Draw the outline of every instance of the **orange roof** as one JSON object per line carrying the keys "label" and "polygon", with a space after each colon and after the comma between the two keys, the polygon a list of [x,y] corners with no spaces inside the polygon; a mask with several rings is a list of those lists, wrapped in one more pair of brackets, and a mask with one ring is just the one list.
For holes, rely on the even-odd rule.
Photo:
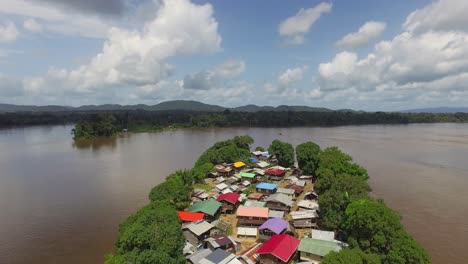
{"label": "orange roof", "polygon": [[259,193],[254,193],[256,192],[252,193],[247,197],[250,199],[258,200],[262,198],[264,195],[265,194]]}
{"label": "orange roof", "polygon": [[183,211],[178,211],[178,215],[181,220],[185,222],[193,222],[201,220],[204,218],[204,213],[191,212]]}
{"label": "orange roof", "polygon": [[269,216],[269,209],[267,208],[254,207],[250,207],[240,206],[237,211],[237,216],[254,217],[268,218]]}

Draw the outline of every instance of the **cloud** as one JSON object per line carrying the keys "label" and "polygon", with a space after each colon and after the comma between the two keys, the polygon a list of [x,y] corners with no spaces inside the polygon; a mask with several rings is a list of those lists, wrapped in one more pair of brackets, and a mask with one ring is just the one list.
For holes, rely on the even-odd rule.
{"label": "cloud", "polygon": [[327,13],[331,11],[332,7],[331,3],[322,2],[316,6],[308,9],[301,8],[297,14],[293,16],[288,18],[280,23],[278,30],[279,34],[286,39],[286,43],[294,45],[304,44],[304,37],[310,30],[312,26],[320,17],[323,13]]}
{"label": "cloud", "polygon": [[[413,105],[424,105],[435,102],[444,103],[454,101],[456,95],[468,93],[468,32],[462,31],[459,25],[452,28],[446,19],[434,18],[438,23],[428,21],[422,14],[431,15],[429,14],[450,10],[457,1],[439,1],[409,15],[404,25],[404,31],[388,41],[382,41],[377,44],[372,52],[360,58],[353,52],[340,52],[329,62],[321,63],[318,68],[318,81],[321,91],[325,93],[325,99],[352,102],[356,105],[367,104],[378,107],[387,106],[402,108],[411,101]],[[456,8],[464,8],[463,12],[468,13],[468,6],[457,5]],[[468,99],[458,99],[455,101],[468,103]],[[428,99],[435,96],[432,101]]]}
{"label": "cloud", "polygon": [[34,19],[28,19],[24,21],[23,26],[26,30],[33,32],[42,32],[43,30],[43,26],[40,24]]}
{"label": "cloud", "polygon": [[213,16],[212,6],[208,4],[196,5],[186,0],[166,0],[162,5],[154,19],[146,23],[140,31],[117,28],[111,29],[100,53],[95,56],[89,63],[72,70],[51,68],[44,77],[25,79],[25,88],[31,95],[40,94],[85,95],[90,96],[104,91],[108,92],[116,89],[128,87],[139,87],[149,85],[154,85],[170,76],[175,68],[165,61],[171,57],[187,54],[210,53],[220,50],[221,38],[217,31],[218,25]]}
{"label": "cloud", "polygon": [[55,6],[58,6],[64,9],[68,10],[72,12],[81,12],[87,14],[114,15],[123,15],[127,6],[126,1],[122,0],[88,0],[82,1],[78,0],[29,0],[30,2],[35,3],[42,3],[47,2]]}
{"label": "cloud", "polygon": [[208,90],[219,87],[223,80],[235,78],[245,71],[245,63],[240,60],[233,60],[231,59],[217,66],[213,70],[199,72],[191,75],[187,75],[184,77],[183,86],[185,89],[204,90]]}
{"label": "cloud", "polygon": [[266,92],[275,94],[279,96],[286,96],[286,95],[290,96],[293,94],[298,93],[294,86],[299,82],[304,79],[304,75],[308,68],[307,66],[301,66],[303,67],[289,68],[282,72],[278,74],[276,78],[276,82],[268,82],[264,85],[264,89]]}
{"label": "cloud", "polygon": [[[33,18],[36,22],[41,24],[44,30],[65,35],[93,38],[105,38],[109,30],[115,22],[114,22],[109,19],[103,18],[96,15],[91,15],[75,12],[71,10],[66,10],[57,5],[53,5],[50,3],[37,0],[38,1],[14,0],[2,0],[0,3],[0,14],[19,17],[28,19]],[[85,1],[88,2],[100,2],[98,1]],[[83,1],[73,1],[76,2],[85,2]]]}
{"label": "cloud", "polygon": [[468,31],[468,18],[467,14],[468,6],[468,1],[462,0],[438,0],[426,6],[411,13],[407,18],[403,26],[406,31],[417,33],[426,32],[431,30],[440,31]]}
{"label": "cloud", "polygon": [[14,23],[10,21],[5,22],[7,23],[1,24],[0,25],[0,43],[4,43],[13,42],[18,38],[19,34],[19,33]]}
{"label": "cloud", "polygon": [[368,21],[364,25],[360,27],[358,31],[346,35],[341,39],[334,44],[340,49],[346,50],[353,49],[363,46],[369,43],[373,39],[378,37],[386,28],[386,24],[382,22],[372,21]]}

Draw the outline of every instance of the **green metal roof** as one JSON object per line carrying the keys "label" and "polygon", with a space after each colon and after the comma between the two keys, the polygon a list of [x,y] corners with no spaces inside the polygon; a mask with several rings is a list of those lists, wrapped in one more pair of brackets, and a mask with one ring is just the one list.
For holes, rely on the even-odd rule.
{"label": "green metal roof", "polygon": [[214,216],[222,204],[219,202],[213,199],[209,199],[207,200],[198,202],[192,205],[188,210],[188,211],[193,212],[202,212],[209,215]]}
{"label": "green metal roof", "polygon": [[255,174],[253,173],[241,172],[238,174],[242,177],[250,178],[254,178],[255,176]]}
{"label": "green metal roof", "polygon": [[320,256],[324,256],[328,254],[329,252],[334,251],[340,251],[343,247],[344,243],[337,241],[332,241],[322,240],[310,238],[303,238],[300,243],[298,249],[300,251]]}

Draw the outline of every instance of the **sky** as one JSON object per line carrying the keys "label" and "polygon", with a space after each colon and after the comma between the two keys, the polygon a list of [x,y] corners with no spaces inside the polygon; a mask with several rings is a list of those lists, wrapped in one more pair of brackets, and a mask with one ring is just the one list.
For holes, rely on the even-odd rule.
{"label": "sky", "polygon": [[347,108],[374,111],[388,111],[427,107],[452,106],[468,106],[468,0],[403,0],[385,1],[363,0],[325,0],[263,1],[229,0],[220,1],[188,0],[0,0],[0,103],[45,105],[132,104],[146,104],[151,105],[170,100],[193,100],[230,107],[252,104],[276,106],[281,105],[303,105],[336,109]]}

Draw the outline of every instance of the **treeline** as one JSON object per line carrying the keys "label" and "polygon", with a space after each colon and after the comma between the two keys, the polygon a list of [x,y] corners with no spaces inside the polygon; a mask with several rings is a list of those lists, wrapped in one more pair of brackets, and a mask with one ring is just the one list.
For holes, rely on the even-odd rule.
{"label": "treeline", "polygon": [[320,212],[320,223],[322,227],[337,232],[340,238],[349,244],[350,248],[337,252],[329,253],[321,263],[328,264],[422,264],[431,263],[429,255],[405,230],[400,220],[400,216],[394,211],[386,206],[382,200],[372,199],[369,195],[371,189],[367,181],[369,177],[367,172],[364,168],[353,162],[350,156],[342,152],[336,147],[327,148],[321,151],[318,145],[308,142],[296,146],[297,162],[308,173],[312,173],[317,179],[314,187],[319,196],[318,201]]}
{"label": "treeline", "polygon": [[[291,144],[275,139],[268,149],[277,159],[282,166],[291,167],[296,160],[305,173],[314,175],[316,179],[315,189],[318,194],[321,220],[320,225],[326,229],[335,231],[341,239],[349,244],[349,248],[328,254],[323,260],[323,264],[430,264],[430,258],[426,251],[406,232],[400,221],[400,216],[394,211],[386,206],[382,200],[376,200],[369,197],[370,188],[367,182],[369,177],[365,169],[352,161],[351,157],[334,147],[321,150],[317,144],[309,142],[298,145],[295,150]],[[195,182],[202,182],[210,171],[214,171],[214,165],[223,162],[232,162],[241,160],[249,163],[250,147],[254,142],[250,136],[237,136],[232,139],[216,143],[200,156],[191,170],[178,171],[167,177],[165,181],[152,189],[149,195],[150,203],[128,218],[119,228],[119,235],[115,245],[115,254],[107,256],[106,264],[140,263],[144,264],[157,263],[185,263],[182,251],[185,241],[176,212],[189,206],[192,187]]]}
{"label": "treeline", "polygon": [[468,122],[468,113],[441,114],[417,113],[358,112],[299,112],[287,111],[233,112],[227,110],[223,112],[152,111],[135,110],[131,111],[116,111],[98,112],[94,111],[41,113],[31,112],[9,113],[0,113],[0,127],[65,124],[81,122],[91,122],[101,115],[112,115],[115,120],[114,124],[117,130],[125,128],[131,131],[152,131],[172,126],[177,127],[279,127],[306,126],[331,126],[377,124],[397,124],[451,122],[455,123]]}
{"label": "treeline", "polygon": [[190,194],[193,189],[193,184],[204,180],[208,173],[214,171],[214,165],[223,161],[230,162],[239,160],[248,161],[250,156],[250,145],[254,142],[250,136],[237,136],[232,139],[216,143],[202,154],[196,162],[195,166],[190,170],[178,171],[168,176],[165,181],[153,188],[149,195],[150,204],[144,207],[127,219],[119,228],[119,234],[115,246],[115,253],[107,256],[105,264],[125,264],[129,263],[148,264],[178,264],[187,263],[181,251],[185,244],[185,238],[181,230],[181,222],[177,216],[177,210],[182,210],[189,206],[190,200]]}

